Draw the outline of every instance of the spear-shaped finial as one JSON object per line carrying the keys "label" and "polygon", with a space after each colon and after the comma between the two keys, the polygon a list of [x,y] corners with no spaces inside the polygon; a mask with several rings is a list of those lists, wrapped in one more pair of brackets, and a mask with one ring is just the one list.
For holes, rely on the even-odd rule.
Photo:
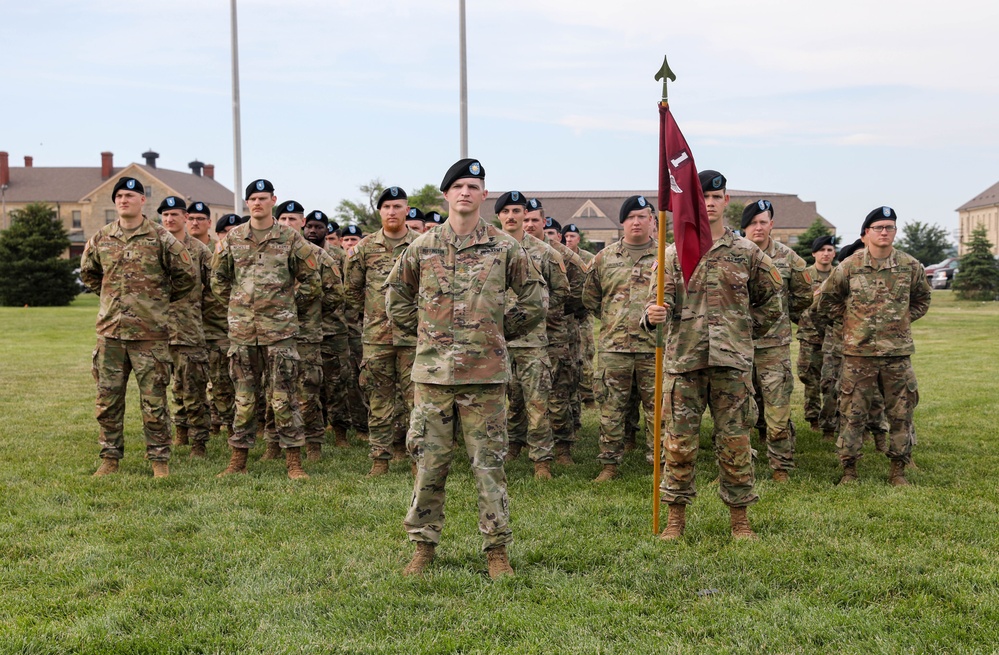
{"label": "spear-shaped finial", "polygon": [[676,77],[669,66],[666,56],[664,56],[663,64],[655,76],[655,80],[662,80],[663,86],[662,103],[668,103],[667,80],[675,81]]}

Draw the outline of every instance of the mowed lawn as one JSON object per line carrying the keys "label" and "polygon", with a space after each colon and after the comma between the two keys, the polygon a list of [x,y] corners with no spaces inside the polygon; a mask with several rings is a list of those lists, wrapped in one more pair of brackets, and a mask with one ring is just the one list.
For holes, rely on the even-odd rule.
{"label": "mowed lawn", "polygon": [[449,481],[448,520],[438,558],[423,579],[404,579],[399,574],[413,551],[401,526],[412,489],[407,464],[395,463],[389,476],[369,481],[366,449],[328,450],[324,461],[306,466],[313,479],[294,484],[285,477],[283,461],[259,463],[260,446],[251,454],[250,475],[216,479],[228,458],[223,442],[213,441],[207,461],[190,462],[187,447],[175,451],[168,480],[154,481],[143,453],[136,389],[130,389],[123,471],[110,479],[91,478],[98,464],[90,358],[94,342],[95,298],[84,295],[70,309],[0,308],[0,653],[983,653],[999,651],[999,444],[999,304],[957,303],[948,292],[935,292],[930,314],[915,325],[918,352],[913,359],[920,386],[913,486],[898,490],[885,484],[888,462],[866,445],[859,485],[837,489],[838,468],[831,448],[802,423],[800,387],[795,396],[800,468],[783,487],[770,482],[764,457],[757,466],[761,501],[749,511],[760,541],[736,544],[728,537],[728,514],[710,483],[717,474],[705,424],[697,475],[701,494],[689,512],[687,534],[679,543],[665,544],[651,534],[651,469],[640,450],[629,454],[620,479],[595,487],[597,414],[587,409],[575,468],[556,467],[553,482],[535,483],[526,457],[507,468],[515,542],[510,551],[517,577],[494,583],[487,578],[477,525],[474,485],[465,458],[458,459]]}

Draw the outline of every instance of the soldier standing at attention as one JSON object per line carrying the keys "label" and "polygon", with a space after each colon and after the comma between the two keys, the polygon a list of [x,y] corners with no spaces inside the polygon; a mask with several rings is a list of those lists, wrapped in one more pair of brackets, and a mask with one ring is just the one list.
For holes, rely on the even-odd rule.
{"label": "soldier standing at attention", "polygon": [[757,417],[752,381],[754,325],[759,333],[766,334],[781,319],[781,276],[767,255],[748,240],[737,236],[725,225],[724,211],[729,202],[725,177],[716,171],[706,170],[699,173],[713,244],[694,271],[685,289],[675,244],[667,246],[664,264],[664,305],[655,305],[654,294],[642,324],[648,328],[664,322],[667,336],[664,385],[665,459],[661,499],[669,508],[667,525],[660,537],[665,540],[677,539],[685,533],[686,507],[696,495],[695,466],[699,446],[701,417],[709,407],[714,423],[714,445],[719,465],[719,494],[729,508],[732,537],[756,539],[747,519],[747,507],[759,499],[754,490],[755,479],[749,435]]}
{"label": "soldier standing at attention", "polygon": [[769,200],[761,199],[747,205],[743,212],[741,226],[748,239],[754,243],[768,256],[781,277],[781,317],[768,331],[754,334],[754,350],[753,382],[758,410],[764,420],[756,424],[762,426],[761,435],[766,443],[773,481],[786,482],[790,471],[794,468],[795,435],[791,417],[791,395],[793,388],[793,377],[790,358],[791,322],[797,323],[802,312],[806,310],[813,300],[812,281],[806,270],[806,262],[789,247],[770,237],[774,225],[773,208]]}
{"label": "soldier standing at attention", "polygon": [[[418,237],[402,256],[388,279],[388,316],[403,332],[417,336],[417,353],[413,370],[414,408],[406,446],[418,463],[412,502],[403,525],[418,548],[403,575],[419,575],[432,560],[444,526],[445,485],[459,437],[463,437],[478,491],[479,529],[483,535],[491,579],[513,574],[506,548],[512,539],[503,459],[507,448],[506,417],[506,387],[510,374],[505,344],[527,334],[545,318],[544,281],[519,243],[481,218],[478,212],[487,195],[484,169],[476,159],[461,159],[448,170],[440,186],[451,212],[445,224]],[[504,301],[507,289],[514,290],[518,301],[508,309]]]}
{"label": "soldier standing at attention", "polygon": [[[594,399],[593,394],[593,360],[595,355],[594,332],[594,324],[592,315],[588,311],[584,318],[579,320],[580,342],[580,347],[582,358],[579,387],[579,398],[581,402],[592,405]],[[562,232],[563,241],[566,246],[579,256],[588,271],[595,256],[588,251],[580,248],[581,233],[576,224],[570,223],[563,227]]]}
{"label": "soldier standing at attention", "polygon": [[[799,342],[799,355],[797,363],[798,378],[804,386],[804,416],[813,431],[821,432],[820,418],[823,401],[820,383],[823,354],[822,349],[822,341],[812,323],[811,306],[799,318],[796,337]],[[820,287],[832,270],[832,263],[836,256],[835,237],[829,235],[816,238],[811,245],[811,252],[815,263],[806,269],[811,280],[813,299],[818,296]]]}
{"label": "soldier standing at attention", "polygon": [[[385,307],[386,299],[385,282],[397,260],[418,235],[406,227],[409,210],[406,191],[394,185],[381,193],[376,204],[381,218],[382,228],[364,238],[348,252],[345,273],[347,302],[363,316],[363,355],[360,367],[360,383],[367,396],[369,405],[367,425],[372,466],[368,475],[374,477],[388,473],[390,460],[394,452],[402,452],[405,447],[405,430],[397,437],[395,426],[398,419],[405,426],[413,404],[412,375],[416,336],[404,333],[388,320]],[[402,398],[405,417],[400,417],[398,399]]]}
{"label": "soldier standing at attention", "polygon": [[227,306],[231,346],[229,355],[230,371],[236,390],[236,410],[233,433],[228,440],[232,450],[230,463],[220,476],[246,472],[247,453],[255,444],[257,428],[257,405],[262,379],[267,379],[266,402],[271,406],[281,449],[285,449],[288,476],[292,479],[308,478],[301,466],[301,448],[305,441],[297,392],[299,354],[295,345],[299,329],[299,317],[322,292],[315,253],[299,232],[278,224],[271,215],[276,199],[272,182],[260,178],[247,186],[245,196],[250,212],[250,221],[234,229],[219,243],[213,260],[212,289]]}
{"label": "soldier standing at attention", "polygon": [[843,366],[840,384],[840,430],[837,445],[843,469],[840,485],[857,481],[856,463],[861,454],[864,432],[871,413],[872,400],[881,390],[890,424],[887,455],[891,463],[888,481],[895,486],[909,485],[903,472],[910,461],[914,435],[913,413],[919,399],[916,378],[909,358],[915,349],[911,333],[911,323],[925,315],[929,307],[931,291],[923,266],[913,257],[893,248],[897,217],[893,209],[886,206],[871,211],[864,220],[862,231],[866,246],[841,262],[824,284],[815,311],[815,323],[820,334],[838,317],[843,323]]}
{"label": "soldier standing at attention", "polygon": [[[368,420],[369,402],[366,391],[360,387],[360,367],[363,356],[362,331],[363,323],[363,314],[348,301],[345,304],[344,313],[348,330],[349,368],[346,379],[348,406],[352,425],[358,439],[364,442],[368,442]],[[343,270],[346,276],[346,258],[353,254],[353,249],[365,235],[357,225],[347,225],[340,230],[340,244],[345,253]]]}
{"label": "soldier standing at attention", "polygon": [[209,230],[211,226],[210,209],[204,202],[199,201],[195,201],[188,206],[187,225],[187,233],[207,247],[208,247],[211,254],[213,246]]}
{"label": "soldier standing at attention", "polygon": [[652,214],[648,201],[639,194],[625,200],[620,209],[619,219],[624,228],[623,239],[607,247],[595,256],[585,282],[583,303],[602,322],[598,346],[599,368],[596,374],[599,391],[597,400],[600,405],[600,451],[598,458],[603,467],[595,482],[604,482],[616,477],[624,454],[625,437],[624,430],[625,417],[631,399],[633,378],[637,377],[637,386],[645,412],[646,434],[648,443],[653,439],[655,361],[655,340],[653,335],[641,329],[640,325],[656,265],[656,243],[651,237]]}
{"label": "soldier standing at attention", "polygon": [[410,207],[407,214],[406,223],[407,228],[408,228],[418,235],[426,231],[426,226],[424,213],[416,207]]}
{"label": "soldier standing at attention", "polygon": [[111,192],[119,220],[105,226],[87,242],[81,260],[81,279],[101,300],[96,322],[97,342],[93,355],[93,375],[97,385],[96,418],[100,427],[101,464],[94,476],[115,474],[124,452],[123,426],[128,375],[134,372],[140,395],[147,457],[151,462],[155,478],[169,476],[170,424],[167,400],[170,361],[168,317],[170,303],[190,294],[197,284],[197,272],[189,254],[163,227],[143,217],[142,210],[146,200],[142,183],[132,177],[121,177]]}
{"label": "soldier standing at attention", "polygon": [[157,210],[164,228],[183,245],[189,254],[198,272],[195,288],[184,298],[171,302],[169,318],[170,336],[170,349],[173,366],[172,375],[173,414],[176,432],[175,446],[185,446],[192,442],[191,457],[205,457],[211,424],[207,393],[209,354],[207,349],[203,324],[203,306],[214,299],[210,289],[211,255],[206,246],[186,232],[187,214],[185,200],[176,196],[168,196],[162,201]]}
{"label": "soldier standing at attention", "polygon": [[[548,417],[549,399],[552,383],[552,368],[547,347],[549,343],[546,323],[539,323],[530,333],[507,344],[511,370],[511,378],[507,389],[510,402],[508,423],[509,443],[507,461],[515,460],[524,444],[528,445],[530,458],[534,465],[534,478],[539,479],[552,479],[550,467],[554,448],[552,429]],[[561,315],[569,286],[562,257],[543,241],[524,232],[524,219],[527,200],[518,190],[502,194],[494,205],[494,210],[504,231],[520,243],[544,278],[548,291],[548,316]],[[513,289],[508,289],[506,301],[510,305],[518,301]]]}

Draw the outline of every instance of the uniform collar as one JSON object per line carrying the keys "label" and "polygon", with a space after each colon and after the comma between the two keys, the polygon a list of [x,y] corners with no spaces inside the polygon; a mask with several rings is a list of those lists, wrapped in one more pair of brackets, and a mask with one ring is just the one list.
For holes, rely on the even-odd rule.
{"label": "uniform collar", "polygon": [[[153,231],[152,222],[147,218],[143,217],[142,221],[128,238],[148,234]],[[115,237],[122,240],[127,240],[123,229],[121,226],[120,221],[116,220],[114,224],[115,228],[111,234]]]}
{"label": "uniform collar", "polygon": [[471,239],[468,237],[460,237],[456,235],[450,223],[446,222],[439,228],[441,233],[441,239],[445,242],[458,248],[464,242],[465,248],[490,242],[490,239],[487,229],[488,225],[480,215],[478,222],[471,235]]}
{"label": "uniform collar", "polygon": [[[384,228],[381,228],[370,236],[371,241],[387,247],[388,243],[387,241],[388,237],[384,234]],[[405,244],[410,244],[418,235],[411,229],[408,228],[398,245]]]}
{"label": "uniform collar", "polygon": [[[875,259],[869,250],[865,246],[863,258],[863,266],[877,270]],[[884,268],[894,268],[898,266],[897,250],[893,247],[889,255],[885,261]]]}

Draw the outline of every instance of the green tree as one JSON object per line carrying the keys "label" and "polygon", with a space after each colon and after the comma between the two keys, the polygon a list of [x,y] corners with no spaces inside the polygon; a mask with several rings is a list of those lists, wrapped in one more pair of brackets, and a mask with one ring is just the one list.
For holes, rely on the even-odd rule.
{"label": "green tree", "polygon": [[811,266],[814,262],[811,251],[811,246],[815,239],[824,236],[828,236],[833,234],[821,218],[817,217],[806,231],[799,235],[797,243],[792,246],[793,250],[806,261],[807,265]]}
{"label": "green tree", "polygon": [[903,225],[902,234],[895,243],[895,247],[913,256],[925,266],[939,263],[952,254],[953,248],[947,237],[946,231],[941,226],[925,224],[919,221]]}
{"label": "green tree", "polygon": [[79,263],[62,257],[70,244],[69,234],[50,206],[40,203],[33,203],[20,210],[11,211],[11,226],[0,235],[0,305],[63,306],[69,304],[80,290],[74,270]]}
{"label": "green tree", "polygon": [[724,217],[727,224],[732,230],[741,230],[741,225],[742,215],[746,205],[744,203],[736,201],[732,201],[726,208],[724,212]]}
{"label": "green tree", "polygon": [[429,211],[436,211],[442,214],[447,214],[444,210],[445,206],[445,202],[443,194],[439,191],[438,187],[432,184],[428,184],[414,190],[409,195],[409,203],[410,207],[416,207],[425,213]]}
{"label": "green tree", "polygon": [[379,196],[385,188],[384,183],[377,178],[359,186],[359,190],[368,197],[364,200],[357,202],[345,199],[341,200],[334,211],[334,218],[342,227],[349,224],[358,225],[366,235],[381,228],[381,220],[376,205]]}
{"label": "green tree", "polygon": [[959,269],[954,279],[953,288],[958,299],[969,300],[994,301],[999,297],[999,264],[992,253],[993,245],[988,241],[987,232],[984,226],[980,224],[972,233],[972,238],[968,245],[969,249],[965,255],[960,258]]}

